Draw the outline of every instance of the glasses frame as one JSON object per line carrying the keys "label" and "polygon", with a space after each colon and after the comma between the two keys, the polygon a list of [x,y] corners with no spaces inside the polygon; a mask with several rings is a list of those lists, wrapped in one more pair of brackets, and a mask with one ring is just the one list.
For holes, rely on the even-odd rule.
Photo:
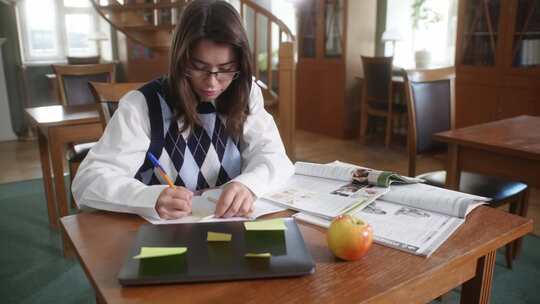
{"label": "glasses frame", "polygon": [[[217,81],[222,82],[232,81],[238,78],[240,71],[216,71],[214,72],[203,69],[191,68],[187,68],[185,73],[184,73],[186,77],[191,78],[207,79],[213,75],[216,79]],[[231,79],[220,79],[220,74],[223,75],[231,74],[233,75]],[[190,71],[202,72],[205,73],[199,76],[195,76],[190,74]]]}

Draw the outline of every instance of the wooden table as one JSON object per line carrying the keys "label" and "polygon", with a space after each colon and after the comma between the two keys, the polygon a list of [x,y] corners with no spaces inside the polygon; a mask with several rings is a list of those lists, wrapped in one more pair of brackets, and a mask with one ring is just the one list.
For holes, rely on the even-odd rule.
{"label": "wooden table", "polygon": [[507,178],[524,182],[533,187],[540,187],[540,117],[524,115],[503,120],[476,125],[435,134],[433,139],[449,143],[449,160],[447,170],[447,184],[450,188],[457,189],[461,171],[468,171]]}
{"label": "wooden table", "polygon": [[[44,187],[46,195],[49,223],[53,228],[58,229],[58,212],[60,217],[68,214],[68,206],[66,192],[66,187],[64,183],[64,171],[65,149],[67,144],[88,141],[97,140],[102,133],[102,128],[97,110],[95,105],[75,106],[67,106],[56,105],[52,106],[28,108],[25,110],[32,122],[37,128]],[[51,176],[51,166],[54,179],[54,185]]]}
{"label": "wooden table", "polygon": [[496,249],[532,231],[532,221],[488,207],[479,207],[469,215],[466,222],[428,259],[375,244],[361,260],[354,262],[345,262],[335,259],[326,246],[325,229],[302,223],[298,224],[316,264],[315,274],[305,277],[195,284],[178,284],[122,288],[118,282],[117,277],[125,257],[143,220],[134,215],[103,212],[84,213],[63,217],[61,223],[77,253],[79,260],[95,290],[98,303],[213,303],[217,302],[284,303],[328,303],[425,303],[462,284],[462,303],[489,303]]}

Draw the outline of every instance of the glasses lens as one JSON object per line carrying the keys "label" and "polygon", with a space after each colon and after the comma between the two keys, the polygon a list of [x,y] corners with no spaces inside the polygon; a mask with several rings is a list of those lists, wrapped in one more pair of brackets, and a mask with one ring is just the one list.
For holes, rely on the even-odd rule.
{"label": "glasses lens", "polygon": [[193,69],[189,69],[188,71],[188,75],[193,78],[202,79],[206,77],[208,73],[206,71],[202,70]]}
{"label": "glasses lens", "polygon": [[194,69],[188,69],[186,75],[188,77],[197,79],[202,80],[206,79],[212,76],[212,75],[215,76],[218,81],[222,82],[226,82],[231,81],[235,79],[239,76],[239,72],[238,71],[232,72],[212,72],[204,70]]}
{"label": "glasses lens", "polygon": [[220,81],[226,82],[227,81],[232,81],[232,80],[237,78],[239,73],[240,72],[218,72],[216,75],[217,80]]}

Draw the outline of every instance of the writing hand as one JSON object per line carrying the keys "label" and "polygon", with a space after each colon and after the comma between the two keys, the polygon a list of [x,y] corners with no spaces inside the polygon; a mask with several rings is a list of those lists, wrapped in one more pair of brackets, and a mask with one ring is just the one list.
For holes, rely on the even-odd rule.
{"label": "writing hand", "polygon": [[251,191],[247,187],[240,183],[236,182],[231,182],[225,186],[217,202],[215,213],[215,217],[224,217],[226,218],[236,216],[246,216],[252,212],[253,205],[255,198]]}
{"label": "writing hand", "polygon": [[193,193],[189,190],[183,187],[167,187],[159,195],[156,203],[155,208],[160,218],[165,219],[177,219],[185,216],[190,214],[192,209],[192,201]]}

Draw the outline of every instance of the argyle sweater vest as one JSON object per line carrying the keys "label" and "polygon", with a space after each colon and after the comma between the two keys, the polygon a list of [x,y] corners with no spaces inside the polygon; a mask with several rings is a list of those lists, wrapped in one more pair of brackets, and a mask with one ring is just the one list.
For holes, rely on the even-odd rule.
{"label": "argyle sweater vest", "polygon": [[[217,112],[211,102],[201,102],[196,108],[202,125],[180,133],[180,128],[178,120],[174,118],[172,109],[167,99],[166,81],[162,79],[157,79],[143,86],[139,90],[145,97],[149,113],[151,134],[151,138],[148,150],[158,159],[176,185],[183,186],[192,191],[223,185],[241,173],[241,157],[239,149],[239,141],[227,135],[222,118]],[[135,178],[148,185],[165,184],[160,175],[156,173],[147,155],[136,174]]]}

